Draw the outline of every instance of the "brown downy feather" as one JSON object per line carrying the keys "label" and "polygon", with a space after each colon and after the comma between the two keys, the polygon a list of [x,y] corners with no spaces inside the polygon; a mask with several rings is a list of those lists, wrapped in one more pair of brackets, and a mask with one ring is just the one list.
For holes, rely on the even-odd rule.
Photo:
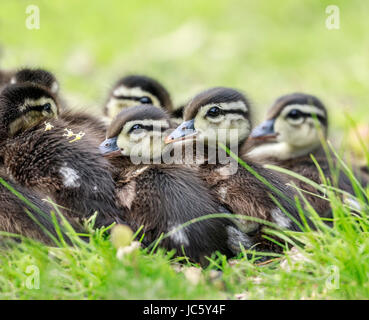
{"label": "brown downy feather", "polygon": [[[158,239],[162,233],[167,233],[192,219],[199,218],[204,215],[216,213],[228,213],[228,211],[218,203],[200,179],[191,169],[180,166],[155,165],[147,166],[134,166],[124,167],[116,182],[116,192],[118,200],[128,209],[128,221],[134,221],[137,226],[144,226],[145,239],[149,244]],[[206,261],[204,256],[209,256],[217,250],[230,257],[236,253],[232,250],[237,250],[237,242],[234,246],[229,246],[230,237],[226,228],[233,228],[241,237],[241,234],[229,220],[217,218],[194,223],[161,242],[160,246],[170,250],[175,249],[178,255],[182,255],[182,245],[187,256],[194,261],[202,263]]]}
{"label": "brown downy feather", "polygon": [[83,132],[91,138],[93,142],[96,149],[105,138],[106,134],[106,126],[104,122],[93,116],[85,112],[79,111],[73,111],[67,109],[61,113],[60,118],[65,121],[69,129],[71,129],[74,133]]}

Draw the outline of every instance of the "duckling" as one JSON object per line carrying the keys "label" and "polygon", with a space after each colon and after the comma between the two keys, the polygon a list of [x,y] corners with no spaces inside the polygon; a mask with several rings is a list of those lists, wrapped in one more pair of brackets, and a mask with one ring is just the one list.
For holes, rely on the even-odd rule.
{"label": "duckling", "polygon": [[173,110],[173,104],[169,93],[165,87],[155,79],[141,75],[128,75],[117,81],[110,93],[107,101],[104,107],[104,115],[112,120],[123,108],[125,108],[132,106],[149,104],[166,110],[171,113]]}
{"label": "duckling", "polygon": [[[197,153],[195,159],[198,164],[203,181],[217,194],[218,199],[234,213],[254,217],[275,223],[281,227],[293,230],[299,230],[297,224],[281,210],[268,194],[273,195],[287,212],[298,221],[300,220],[298,212],[295,207],[293,198],[294,194],[293,190],[286,185],[286,180],[280,175],[275,172],[266,169],[246,157],[242,159],[257,173],[271,183],[278,192],[272,190],[234,160],[226,157],[223,149],[218,147],[221,142],[237,155],[239,148],[248,137],[251,130],[251,107],[246,97],[240,92],[232,88],[216,87],[205,91],[194,97],[185,109],[184,114],[185,121],[167,137],[166,143],[195,141],[196,151],[200,150],[199,146],[204,146],[202,159]],[[249,235],[253,235],[257,250],[258,246],[264,250],[278,251],[280,249],[271,243],[262,242],[262,227],[257,222],[243,221],[243,230]]]}
{"label": "duckling", "polygon": [[[334,182],[327,158],[322,146],[321,141],[327,138],[328,126],[328,116],[326,108],[322,102],[316,97],[312,95],[301,93],[294,93],[282,96],[276,100],[268,112],[267,119],[252,131],[250,139],[250,145],[248,157],[262,162],[275,164],[295,172],[319,184],[322,183],[320,175],[316,166],[310,156],[311,153],[315,156],[325,176]],[[330,217],[331,213],[330,202],[307,193],[304,195],[318,213],[324,217]],[[355,193],[348,177],[341,172],[337,182],[339,188],[353,194]],[[310,185],[299,180],[288,177],[299,188],[315,194],[321,194],[317,190]]]}
{"label": "duckling", "polygon": [[124,215],[124,210],[117,207],[114,200],[111,196],[114,192],[114,182],[108,169],[109,163],[100,154],[94,143],[89,136],[80,134],[78,140],[75,136],[80,133],[69,130],[70,135],[65,132],[71,127],[69,123],[60,118],[58,99],[48,89],[29,83],[8,85],[0,94],[0,159],[12,180],[24,187],[42,192],[47,195],[59,205],[64,207],[64,213],[72,219],[77,220],[91,216],[95,211],[99,212],[96,223],[98,226],[107,225],[116,221],[121,223]]}
{"label": "duckling", "polygon": [[222,218],[213,218],[191,224],[181,229],[175,230],[181,225],[193,219],[200,218],[206,214],[223,213],[228,214],[227,209],[220,205],[212,193],[200,178],[197,171],[185,166],[165,163],[163,160],[171,148],[166,148],[164,142],[166,133],[171,127],[169,116],[164,110],[151,105],[140,105],[122,110],[113,121],[107,131],[107,139],[101,144],[100,149],[103,154],[109,157],[115,168],[114,178],[116,182],[116,196],[122,205],[127,208],[129,220],[135,221],[138,226],[143,225],[146,240],[151,243],[157,239],[163,233],[172,233],[159,244],[168,250],[175,249],[177,254],[181,255],[183,246],[184,253],[193,261],[206,264],[205,256],[210,256],[212,252],[217,250],[230,257],[239,251],[239,242],[247,248],[249,244],[249,240],[230,219]]}

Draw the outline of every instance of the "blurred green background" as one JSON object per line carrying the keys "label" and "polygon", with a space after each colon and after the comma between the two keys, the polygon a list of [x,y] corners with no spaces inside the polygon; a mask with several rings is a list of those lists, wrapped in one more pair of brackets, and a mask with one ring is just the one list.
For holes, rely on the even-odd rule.
{"label": "blurred green background", "polygon": [[[332,126],[337,129],[344,126],[345,118],[344,112],[348,112],[354,119],[365,122],[369,120],[369,12],[369,2],[365,0],[333,0],[328,1],[266,0],[262,1],[228,0],[197,1],[193,0],[77,1],[48,0],[42,1],[0,0],[0,67],[4,69],[27,65],[43,67],[55,72],[61,84],[63,93],[72,105],[99,108],[104,101],[108,90],[118,77],[127,73],[143,73],[159,79],[170,91],[176,104],[182,103],[199,91],[211,86],[221,85],[235,87],[243,90],[253,102],[257,121],[261,120],[272,101],[279,96],[290,92],[299,91],[315,94],[329,106]],[[26,7],[32,3],[40,7],[40,30],[29,30],[25,27]],[[326,28],[326,7],[332,4],[340,8],[340,30],[330,30]]]}

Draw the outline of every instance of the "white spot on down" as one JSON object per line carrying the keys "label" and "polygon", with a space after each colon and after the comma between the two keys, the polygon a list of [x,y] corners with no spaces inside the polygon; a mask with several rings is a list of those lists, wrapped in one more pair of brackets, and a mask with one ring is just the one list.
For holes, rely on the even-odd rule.
{"label": "white spot on down", "polygon": [[289,228],[291,223],[291,221],[279,208],[275,208],[277,209],[272,210],[271,215],[274,222],[275,223],[280,227],[283,228]]}
{"label": "white spot on down", "polygon": [[[177,225],[170,230],[170,232],[175,232],[169,237],[177,244],[187,246],[189,245],[189,240],[183,228],[176,230],[179,226],[180,225]],[[175,230],[177,231],[174,231]]]}
{"label": "white spot on down", "polygon": [[238,254],[241,250],[241,245],[246,249],[247,249],[251,248],[254,243],[253,242],[251,238],[241,231],[235,227],[232,226],[228,226],[226,230],[227,230],[228,237],[227,244],[234,254]]}
{"label": "white spot on down", "polygon": [[225,201],[227,194],[227,189],[229,188],[225,187],[221,187],[220,189],[219,187],[219,195],[221,200],[224,201]]}
{"label": "white spot on down", "polygon": [[231,174],[232,176],[232,171],[230,167],[230,165],[225,165],[215,170],[219,175],[225,177],[223,178],[228,178]]}
{"label": "white spot on down", "polygon": [[65,187],[70,187],[75,188],[80,186],[79,178],[80,178],[77,171],[69,167],[65,166],[64,166],[59,169],[59,173],[62,175],[63,179],[63,183]]}
{"label": "white spot on down", "polygon": [[118,193],[118,199],[120,200],[121,204],[125,205],[128,209],[131,209],[133,201],[135,200],[136,196],[136,183],[133,179],[133,181],[131,181],[122,188]]}

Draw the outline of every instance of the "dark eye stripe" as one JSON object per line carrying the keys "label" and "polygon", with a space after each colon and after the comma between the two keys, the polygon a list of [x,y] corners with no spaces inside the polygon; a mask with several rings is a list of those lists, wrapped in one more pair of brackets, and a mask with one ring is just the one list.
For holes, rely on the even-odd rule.
{"label": "dark eye stripe", "polygon": [[23,114],[33,111],[37,111],[41,112],[44,111],[44,105],[39,105],[35,106],[26,106],[26,108],[23,112]]}
{"label": "dark eye stripe", "polygon": [[118,96],[114,95],[115,98],[121,100],[126,100],[141,101],[139,100],[143,97],[131,96],[126,96],[120,95]]}
{"label": "dark eye stripe", "polygon": [[[152,131],[158,131],[163,132],[169,129],[168,127],[163,127],[155,126],[155,127],[152,125],[141,125],[141,128],[140,129],[136,129],[138,130],[143,129],[141,130]],[[132,132],[130,129],[129,133]]]}
{"label": "dark eye stripe", "polygon": [[[219,108],[219,115],[229,114],[231,113],[235,114],[239,114],[246,118],[247,118],[248,114],[248,113],[242,110],[238,109],[230,109],[226,110]],[[204,115],[207,116],[207,115],[208,114]]]}
{"label": "dark eye stripe", "polygon": [[223,111],[226,115],[228,113],[239,114],[245,117],[246,119],[247,115],[247,112],[244,111],[239,109],[231,109],[227,110],[223,110]]}
{"label": "dark eye stripe", "polygon": [[155,127],[151,130],[158,132],[161,131],[159,132],[164,132],[170,128],[168,127]]}
{"label": "dark eye stripe", "polygon": [[[314,118],[313,114],[314,115],[315,115],[318,120],[324,125],[328,124],[327,123],[327,122],[326,118],[320,115],[313,113],[307,113],[301,111],[301,110],[297,110],[299,111],[301,116],[305,118]],[[288,115],[287,116],[288,118]]]}

